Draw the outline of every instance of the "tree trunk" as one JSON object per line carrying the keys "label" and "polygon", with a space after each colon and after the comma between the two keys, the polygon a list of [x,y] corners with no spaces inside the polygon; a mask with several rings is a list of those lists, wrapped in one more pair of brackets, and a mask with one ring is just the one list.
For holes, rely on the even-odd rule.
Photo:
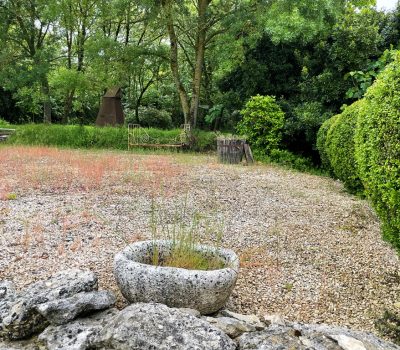
{"label": "tree trunk", "polygon": [[173,12],[171,0],[163,0],[162,3],[165,12],[165,16],[167,25],[167,29],[170,41],[170,65],[175,84],[179,95],[182,109],[184,116],[184,120],[185,124],[189,123],[190,119],[190,108],[188,96],[186,91],[181,81],[179,68],[178,55],[178,42],[177,37],[175,32],[174,23],[172,12]]}
{"label": "tree trunk", "polygon": [[44,123],[51,123],[51,103],[49,93],[49,87],[47,79],[45,79],[42,83],[42,92],[44,96],[43,109],[43,117]]}
{"label": "tree trunk", "polygon": [[195,63],[193,80],[192,85],[192,91],[190,111],[190,123],[192,128],[196,128],[197,121],[200,96],[202,73],[204,62],[205,49],[207,28],[207,23],[206,14],[207,10],[210,0],[198,0],[198,16],[197,31],[195,51]]}

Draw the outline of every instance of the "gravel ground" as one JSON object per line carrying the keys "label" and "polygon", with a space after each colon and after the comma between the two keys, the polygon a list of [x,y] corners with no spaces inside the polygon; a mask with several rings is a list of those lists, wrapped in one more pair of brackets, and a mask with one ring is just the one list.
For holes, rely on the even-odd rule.
{"label": "gravel ground", "polygon": [[[3,189],[3,198],[0,202],[0,279],[13,279],[20,289],[37,280],[45,278],[59,270],[72,267],[89,268],[98,273],[100,286],[117,292],[120,307],[125,303],[119,292],[112,274],[112,256],[128,242],[151,237],[149,221],[154,203],[158,203],[165,225],[176,210],[181,211],[185,204],[189,213],[201,212],[205,223],[200,230],[203,242],[213,238],[206,227],[222,227],[222,245],[236,251],[241,257],[240,277],[228,305],[231,310],[243,313],[278,313],[290,320],[311,323],[328,323],[374,332],[374,321],[387,309],[400,300],[400,262],[395,252],[381,239],[378,220],[367,202],[346,193],[340,183],[331,179],[296,172],[273,166],[233,166],[216,164],[215,156],[168,155],[136,155],[125,153],[62,151],[49,151],[42,149],[2,147],[0,151],[0,195]],[[110,168],[95,168],[96,161],[114,165]],[[76,159],[89,157],[86,165],[76,165]],[[61,166],[65,177],[54,179]],[[88,172],[87,165],[102,175]],[[16,193],[16,199],[10,200],[10,192]],[[89,180],[95,178],[97,182],[90,184]]]}

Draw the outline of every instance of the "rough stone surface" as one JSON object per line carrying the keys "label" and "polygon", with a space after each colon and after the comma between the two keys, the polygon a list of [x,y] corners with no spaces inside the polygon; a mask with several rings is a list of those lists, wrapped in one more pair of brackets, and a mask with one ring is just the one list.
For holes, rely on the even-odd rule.
{"label": "rough stone surface", "polygon": [[225,333],[231,338],[235,338],[244,333],[245,332],[251,332],[256,331],[256,328],[238,320],[230,317],[219,317],[215,318],[211,317],[204,317],[203,319],[212,325],[223,331]]}
{"label": "rough stone surface", "polygon": [[189,314],[198,318],[202,316],[201,315],[199,311],[194,309],[188,308],[179,308],[179,312],[180,311],[184,313]]}
{"label": "rough stone surface", "polygon": [[171,247],[171,241],[141,241],[129,246],[115,256],[114,265],[114,271],[117,282],[122,293],[131,303],[140,302],[156,302],[179,308],[184,307],[196,309],[202,314],[210,314],[216,312],[224,306],[236,282],[239,268],[239,259],[233,251],[225,249],[219,249],[208,246],[197,245],[197,250],[213,256],[217,256],[223,259],[226,267],[222,269],[206,271],[179,269],[181,268],[155,266],[150,264],[153,247],[156,243],[162,258],[170,253]]}
{"label": "rough stone surface", "polygon": [[37,305],[36,310],[53,325],[59,325],[64,324],[74,319],[79,315],[86,314],[95,311],[107,309],[115,304],[116,299],[113,293],[109,291],[96,291],[88,293],[84,292],[78,293],[68,298],[50,301],[49,302]]}
{"label": "rough stone surface", "polygon": [[4,280],[5,281],[0,281],[0,301],[5,299],[9,299],[13,297],[15,294],[15,287],[12,281]]}
{"label": "rough stone surface", "polygon": [[123,310],[106,325],[92,344],[92,349],[103,350],[141,350],[152,349],[167,350],[172,349],[176,350],[199,349],[218,350],[222,349],[227,350],[232,350],[236,349],[236,344],[224,333],[203,320],[161,304],[151,304],[137,303],[129,306]]}
{"label": "rough stone surface", "polygon": [[39,335],[38,340],[41,346],[47,350],[84,350],[88,349],[93,340],[101,331],[106,323],[114,316],[118,313],[118,309],[111,309],[95,314],[89,317],[78,319],[65,325],[47,327],[46,330]]}
{"label": "rough stone surface", "polygon": [[292,323],[285,326],[275,324],[270,326],[262,331],[249,333],[245,333],[238,338],[239,350],[280,350],[285,349],[308,350],[400,350],[400,347],[382,340],[368,333],[353,331],[345,328],[333,327],[325,325],[312,325]]}
{"label": "rough stone surface", "polygon": [[0,322],[0,338],[4,338],[13,340],[22,339],[41,331],[48,325],[48,321],[38,312],[36,306],[51,301],[66,298],[80,292],[89,292],[97,289],[97,278],[91,271],[83,271],[74,269],[59,272],[49,279],[45,281],[40,281],[31,285],[25,290],[14,296],[12,301],[6,300],[0,300],[1,319]]}
{"label": "rough stone surface", "polygon": [[238,320],[246,324],[250,327],[254,327],[256,330],[260,330],[264,329],[266,325],[262,322],[260,320],[256,315],[244,315],[240,314],[227,310],[221,310],[220,314],[223,316],[230,317]]}
{"label": "rough stone surface", "polygon": [[10,342],[4,341],[0,341],[0,350],[39,350],[39,348],[37,344],[35,339],[31,339],[33,340],[25,341],[16,341]]}
{"label": "rough stone surface", "polygon": [[276,314],[266,314],[262,316],[261,319],[266,325],[276,324],[281,325],[285,325],[286,323],[285,319],[280,315]]}

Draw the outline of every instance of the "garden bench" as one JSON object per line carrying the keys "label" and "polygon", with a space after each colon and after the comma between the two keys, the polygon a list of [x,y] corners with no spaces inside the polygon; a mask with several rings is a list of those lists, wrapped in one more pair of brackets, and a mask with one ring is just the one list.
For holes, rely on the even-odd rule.
{"label": "garden bench", "polygon": [[15,129],[0,128],[0,142],[8,140],[6,139],[15,132]]}

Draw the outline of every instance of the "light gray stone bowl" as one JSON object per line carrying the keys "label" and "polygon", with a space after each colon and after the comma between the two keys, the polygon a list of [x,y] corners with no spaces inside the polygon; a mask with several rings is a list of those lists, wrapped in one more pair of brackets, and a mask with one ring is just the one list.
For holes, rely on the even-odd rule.
{"label": "light gray stone bowl", "polygon": [[161,303],[171,307],[196,309],[202,314],[210,314],[216,312],[224,306],[236,282],[239,268],[239,257],[231,250],[202,245],[196,245],[196,251],[221,258],[224,263],[225,267],[217,270],[190,270],[181,268],[158,266],[151,265],[151,258],[154,246],[157,246],[161,259],[169,254],[171,250],[172,242],[167,240],[159,240],[157,241],[145,241],[137,242],[128,246],[122,251],[115,255],[114,264],[114,272],[117,283],[124,297],[131,303],[142,302],[152,302]]}

